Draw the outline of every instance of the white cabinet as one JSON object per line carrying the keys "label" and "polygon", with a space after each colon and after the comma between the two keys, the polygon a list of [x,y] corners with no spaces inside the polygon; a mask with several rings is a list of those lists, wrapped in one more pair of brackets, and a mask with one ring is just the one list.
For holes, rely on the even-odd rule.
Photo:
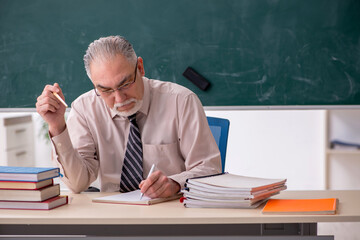
{"label": "white cabinet", "polygon": [[360,110],[343,110],[327,110],[326,126],[327,130],[325,153],[325,189],[360,189],[360,150],[355,148],[332,149],[330,144],[332,140],[340,140],[346,142],[360,143]]}
{"label": "white cabinet", "polygon": [[34,157],[34,135],[33,124],[31,115],[24,115],[22,116],[4,116],[0,118],[0,165],[15,166],[35,166]]}

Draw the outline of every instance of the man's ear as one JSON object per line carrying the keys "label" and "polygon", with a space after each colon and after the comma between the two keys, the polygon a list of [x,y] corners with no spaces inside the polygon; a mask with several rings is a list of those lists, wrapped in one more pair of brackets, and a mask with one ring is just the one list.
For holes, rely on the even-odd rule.
{"label": "man's ear", "polygon": [[137,67],[141,75],[141,76],[145,76],[145,71],[143,61],[144,60],[140,57],[138,57],[138,63]]}

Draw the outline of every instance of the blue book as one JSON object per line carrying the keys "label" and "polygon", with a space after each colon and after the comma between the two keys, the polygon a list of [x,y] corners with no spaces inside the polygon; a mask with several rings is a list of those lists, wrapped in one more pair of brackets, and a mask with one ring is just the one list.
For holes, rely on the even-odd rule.
{"label": "blue book", "polygon": [[58,168],[33,167],[24,167],[4,166],[0,166],[0,181],[17,181],[32,182],[36,182],[57,177],[60,175],[60,169]]}

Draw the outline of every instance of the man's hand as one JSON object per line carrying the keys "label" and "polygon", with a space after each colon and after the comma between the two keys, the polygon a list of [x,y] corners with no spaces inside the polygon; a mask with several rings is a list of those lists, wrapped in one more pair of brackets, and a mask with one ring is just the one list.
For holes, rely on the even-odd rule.
{"label": "man's hand", "polygon": [[37,111],[44,120],[44,121],[48,123],[49,127],[49,131],[52,136],[58,135],[65,130],[66,126],[65,120],[64,116],[66,108],[55,96],[52,92],[56,92],[64,100],[64,96],[58,84],[56,83],[53,85],[46,85],[41,95],[37,98],[36,109]]}
{"label": "man's hand", "polygon": [[164,175],[161,171],[157,171],[153,173],[147,178],[148,179],[142,181],[139,186],[143,194],[151,198],[168,197],[174,195],[178,192],[179,192],[181,188],[179,184],[173,180]]}

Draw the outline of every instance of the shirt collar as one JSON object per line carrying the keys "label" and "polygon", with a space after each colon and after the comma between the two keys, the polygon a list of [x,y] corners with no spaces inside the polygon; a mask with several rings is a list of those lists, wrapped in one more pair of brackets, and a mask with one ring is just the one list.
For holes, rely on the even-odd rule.
{"label": "shirt collar", "polygon": [[[149,79],[145,77],[142,77],[143,84],[144,86],[143,103],[139,111],[138,110],[138,114],[139,112],[145,115],[146,117],[148,114],[150,103],[150,95],[149,82],[148,84]],[[116,112],[111,109],[110,108],[111,116],[114,119],[116,117],[127,119],[127,117],[121,117],[116,114]]]}

